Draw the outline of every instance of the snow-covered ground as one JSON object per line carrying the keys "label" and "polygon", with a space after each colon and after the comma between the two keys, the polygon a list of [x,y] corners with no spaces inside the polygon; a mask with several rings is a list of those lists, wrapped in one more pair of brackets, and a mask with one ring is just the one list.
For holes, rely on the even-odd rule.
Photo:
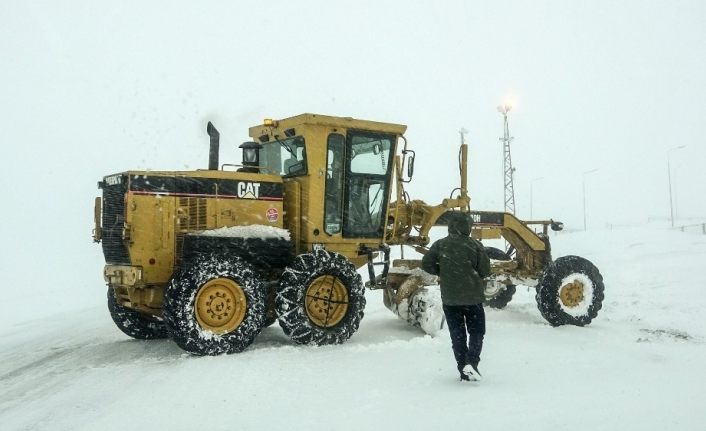
{"label": "snow-covered ground", "polygon": [[552,327],[544,322],[535,306],[533,290],[521,287],[505,311],[488,310],[488,329],[481,367],[485,379],[479,383],[459,383],[446,329],[434,339],[398,319],[383,306],[380,292],[368,292],[368,306],[359,331],[344,346],[295,347],[276,324],[266,329],[245,353],[216,357],[195,357],[184,353],[171,341],[144,342],[130,339],[115,328],[104,306],[105,290],[97,285],[94,297],[86,298],[83,311],[10,322],[0,329],[0,430],[250,429],[385,430],[448,429],[452,428],[545,430],[550,429],[595,430],[701,430],[706,428],[706,372],[702,369],[706,363],[706,289],[703,272],[706,255],[706,236],[646,226],[584,233],[563,233],[553,237],[554,257],[574,253],[590,259],[600,268],[606,284],[606,299],[597,319],[589,327]]}

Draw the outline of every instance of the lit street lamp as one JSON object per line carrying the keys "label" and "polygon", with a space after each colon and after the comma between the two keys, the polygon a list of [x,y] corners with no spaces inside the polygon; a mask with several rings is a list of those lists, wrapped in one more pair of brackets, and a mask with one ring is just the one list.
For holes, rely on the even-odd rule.
{"label": "lit street lamp", "polygon": [[586,198],[585,185],[585,181],[586,175],[587,175],[595,172],[599,170],[597,169],[598,168],[583,172],[582,180],[583,196],[583,219],[584,231],[586,231]]}
{"label": "lit street lamp", "polygon": [[511,111],[512,107],[513,106],[509,103],[507,103],[504,105],[497,106],[497,110],[504,116],[507,116],[507,113]]}
{"label": "lit street lamp", "polygon": [[672,194],[671,173],[671,169],[670,156],[672,151],[674,151],[685,148],[687,145],[683,145],[676,147],[672,148],[667,151],[668,167],[668,181],[669,191],[670,211],[670,215],[671,227],[674,228],[674,220],[673,199]]}
{"label": "lit street lamp", "polygon": [[530,183],[530,220],[534,220],[533,217],[533,186],[534,182],[544,179],[544,177],[539,177],[532,179]]}

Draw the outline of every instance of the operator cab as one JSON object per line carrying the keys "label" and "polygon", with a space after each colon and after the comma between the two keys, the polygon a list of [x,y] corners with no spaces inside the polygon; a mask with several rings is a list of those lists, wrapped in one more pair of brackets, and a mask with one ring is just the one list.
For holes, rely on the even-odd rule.
{"label": "operator cab", "polygon": [[[324,202],[324,231],[330,235],[342,233],[343,237],[354,238],[380,237],[383,233],[386,202],[389,190],[392,152],[394,148],[395,135],[390,135],[361,131],[350,131],[346,134],[332,133],[327,136]],[[307,175],[309,168],[307,161],[306,143],[304,136],[297,136],[292,138],[260,144],[259,165],[261,172],[278,174],[285,178]]]}
{"label": "operator cab", "polygon": [[395,124],[313,114],[302,114],[281,120],[266,120],[262,125],[251,127],[249,131],[251,137],[259,146],[258,168],[264,173],[281,175],[285,184],[285,211],[294,214],[284,225],[308,246],[324,243],[349,244],[351,254],[356,253],[361,239],[370,239],[366,243],[376,244],[383,240],[390,194],[397,139],[404,134],[407,126]]}

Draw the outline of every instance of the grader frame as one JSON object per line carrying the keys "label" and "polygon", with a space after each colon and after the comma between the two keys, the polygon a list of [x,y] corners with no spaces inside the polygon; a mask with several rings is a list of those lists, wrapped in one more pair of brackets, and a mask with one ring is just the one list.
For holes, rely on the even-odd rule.
{"label": "grader frame", "polygon": [[[395,271],[395,268],[412,269],[418,268],[420,261],[404,259],[404,246],[409,246],[423,255],[428,251],[429,233],[432,227],[446,225],[449,213],[453,211],[467,212],[473,222],[472,237],[478,240],[497,239],[504,238],[509,245],[508,255],[512,260],[493,260],[491,268],[493,273],[492,282],[497,288],[491,287],[488,292],[490,297],[505,285],[525,284],[534,286],[551,258],[548,229],[561,230],[563,225],[552,220],[523,221],[509,213],[470,210],[470,200],[467,187],[467,144],[462,143],[459,153],[460,186],[456,197],[445,199],[438,205],[430,205],[420,200],[409,200],[403,184],[410,181],[403,176],[403,167],[407,165],[409,173],[413,172],[414,156],[404,159],[409,151],[403,150],[401,155],[396,158],[395,168],[396,200],[390,204],[385,242],[389,245],[400,245],[403,258],[392,262],[392,271],[395,275],[391,277],[388,258],[381,276],[374,276],[373,263],[369,260],[370,288],[384,288],[388,290],[388,296],[395,297],[396,303],[415,293],[415,289],[398,290],[407,279],[405,272]],[[541,233],[535,232],[530,226],[541,226]],[[423,283],[414,283],[418,287],[422,287]]]}
{"label": "grader frame", "polygon": [[[415,153],[408,148],[404,125],[313,114],[304,114],[280,120],[267,120],[248,129],[252,141],[243,144],[243,164],[219,164],[219,133],[210,122],[207,128],[211,143],[208,170],[184,171],[127,171],[105,177],[98,183],[104,194],[95,200],[94,241],[101,242],[105,259],[104,278],[108,285],[108,306],[115,324],[128,335],[144,339],[171,337],[181,347],[194,354],[217,354],[243,351],[264,327],[278,321],[284,332],[298,344],[335,344],[345,342],[358,328],[366,301],[362,279],[355,269],[369,265],[368,289],[385,288],[384,303],[394,312],[418,327],[428,301],[421,301],[427,286],[437,281],[418,272],[419,260],[400,259],[390,263],[390,246],[410,247],[423,254],[428,250],[430,228],[445,224],[450,211],[468,212],[474,220],[472,234],[476,239],[505,238],[512,248],[507,252],[495,249],[486,298],[513,291],[515,284],[535,285],[542,276],[547,282],[537,290],[540,310],[551,324],[587,324],[600,307],[603,286],[598,270],[585,260],[568,259],[565,266],[551,260],[547,229],[562,227],[553,221],[524,222],[507,213],[472,211],[467,186],[467,147],[464,143],[459,150],[460,185],[456,195],[434,205],[410,198],[403,188],[413,175]],[[534,224],[544,227],[539,235],[529,227]],[[377,264],[383,267],[381,275],[374,275]]]}

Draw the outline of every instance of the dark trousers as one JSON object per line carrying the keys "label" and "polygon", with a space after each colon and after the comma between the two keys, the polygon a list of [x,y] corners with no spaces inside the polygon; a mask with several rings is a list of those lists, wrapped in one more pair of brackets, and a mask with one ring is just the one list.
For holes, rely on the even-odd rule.
{"label": "dark trousers", "polygon": [[482,303],[474,305],[461,305],[457,306],[443,305],[443,309],[446,317],[446,321],[448,326],[454,354],[459,371],[467,364],[471,364],[477,367],[480,361],[480,357],[485,331],[485,315]]}

